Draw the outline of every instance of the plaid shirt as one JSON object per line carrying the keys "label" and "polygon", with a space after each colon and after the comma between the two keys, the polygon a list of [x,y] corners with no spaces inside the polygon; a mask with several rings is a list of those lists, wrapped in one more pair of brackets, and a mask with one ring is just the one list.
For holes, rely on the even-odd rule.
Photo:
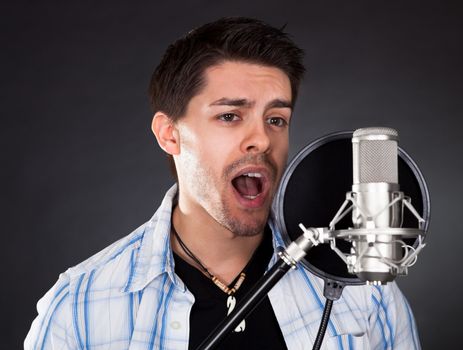
{"label": "plaid shirt", "polygon": [[[178,187],[174,186],[167,193],[155,215],[146,223],[127,236],[85,261],[61,274],[57,282],[38,303],[38,316],[34,321],[25,341],[25,349],[131,349],[188,349],[190,311],[194,302],[194,297],[175,273],[170,241],[171,211]],[[419,349],[420,345],[412,313],[407,302],[394,282],[382,287],[366,286],[347,286],[339,300],[334,302],[328,328],[322,345],[322,349]],[[324,305],[323,280],[300,267],[287,273],[269,293],[269,298],[289,350],[311,348],[317,333]],[[284,245],[281,235],[270,220],[274,249]],[[274,255],[271,264],[278,258]]]}

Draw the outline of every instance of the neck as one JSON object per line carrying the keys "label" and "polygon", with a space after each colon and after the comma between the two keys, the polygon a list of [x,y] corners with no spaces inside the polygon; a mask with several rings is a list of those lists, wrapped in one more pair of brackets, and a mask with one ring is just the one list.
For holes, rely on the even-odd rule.
{"label": "neck", "polygon": [[[189,213],[182,209],[180,204],[173,210],[173,225],[184,243],[190,250],[212,274],[220,279],[229,285],[243,269],[251,258],[263,238],[263,232],[254,236],[237,236],[218,223],[207,213]],[[183,251],[175,237],[171,236],[172,248],[176,253],[186,261],[200,270],[202,269]]]}

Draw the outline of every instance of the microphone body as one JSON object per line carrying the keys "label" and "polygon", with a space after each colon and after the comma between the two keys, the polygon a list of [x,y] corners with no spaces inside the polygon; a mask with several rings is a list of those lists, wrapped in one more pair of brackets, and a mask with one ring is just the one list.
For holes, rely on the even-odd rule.
{"label": "microphone body", "polygon": [[[357,129],[352,136],[353,158],[353,178],[352,191],[346,193],[346,199],[330,223],[329,230],[329,238],[324,241],[330,243],[331,249],[336,252],[346,264],[349,273],[354,274],[361,280],[369,284],[380,285],[391,281],[398,275],[405,275],[409,266],[413,265],[417,259],[417,255],[425,245],[423,241],[425,232],[425,221],[411,204],[411,199],[400,191],[398,175],[398,133],[395,129],[380,127]],[[415,217],[418,223],[416,228],[402,228],[405,208],[409,210]],[[336,230],[335,225],[352,210],[352,228]],[[338,238],[352,243],[350,255],[339,250],[336,244]],[[404,242],[405,237],[416,239],[416,248]]]}
{"label": "microphone body", "polygon": [[387,232],[387,228],[400,228],[402,221],[401,201],[393,201],[400,196],[400,189],[398,181],[398,134],[395,129],[377,127],[360,129],[354,132],[352,140],[353,152],[353,182],[351,195],[355,199],[357,206],[353,206],[352,215],[353,228],[371,230],[378,229],[386,229],[382,234],[373,234],[369,237],[360,236],[352,240],[353,252],[359,262],[352,272],[356,274],[361,280],[385,283],[392,280],[396,277],[390,272],[390,267],[387,263],[383,262],[383,258],[393,261],[397,261],[403,259],[403,250],[401,245],[395,243],[397,238]]}

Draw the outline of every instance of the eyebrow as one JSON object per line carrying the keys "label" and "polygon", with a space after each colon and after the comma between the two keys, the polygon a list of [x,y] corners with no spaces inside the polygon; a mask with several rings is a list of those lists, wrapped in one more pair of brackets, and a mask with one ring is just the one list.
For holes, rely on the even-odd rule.
{"label": "eyebrow", "polygon": [[275,108],[288,108],[292,109],[293,107],[292,103],[289,101],[278,99],[276,99],[271,101],[266,105],[266,109]]}
{"label": "eyebrow", "polygon": [[224,97],[211,103],[210,106],[224,106],[247,107],[251,107],[254,103],[246,99],[242,98],[234,99],[226,98]]}
{"label": "eyebrow", "polygon": [[[243,107],[248,108],[252,107],[255,103],[244,98],[238,98],[234,99],[226,98],[221,98],[211,103],[210,106],[226,106]],[[288,108],[292,109],[293,107],[291,102],[289,101],[279,99],[275,99],[266,104],[266,109],[275,108]]]}

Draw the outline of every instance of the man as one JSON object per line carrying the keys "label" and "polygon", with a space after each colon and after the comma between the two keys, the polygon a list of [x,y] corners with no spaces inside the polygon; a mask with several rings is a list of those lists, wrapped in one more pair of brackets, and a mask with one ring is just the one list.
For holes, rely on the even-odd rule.
{"label": "man", "polygon": [[[153,75],[150,91],[154,113],[152,130],[161,148],[172,158],[177,184],[168,191],[160,207],[152,219],[131,234],[84,262],[68,270],[38,304],[39,313],[25,341],[26,349],[194,349],[227,314],[276,259],[274,252],[283,242],[271,216],[271,204],[287,160],[289,123],[303,71],[302,52],[282,31],[252,19],[227,18],[202,26],[171,45]],[[274,288],[260,306],[235,329],[221,345],[221,349],[311,349],[323,310],[323,282],[301,267],[288,273]],[[395,283],[384,287],[347,287],[341,299],[334,304],[324,346],[328,349],[407,349],[420,348],[411,311]]]}

